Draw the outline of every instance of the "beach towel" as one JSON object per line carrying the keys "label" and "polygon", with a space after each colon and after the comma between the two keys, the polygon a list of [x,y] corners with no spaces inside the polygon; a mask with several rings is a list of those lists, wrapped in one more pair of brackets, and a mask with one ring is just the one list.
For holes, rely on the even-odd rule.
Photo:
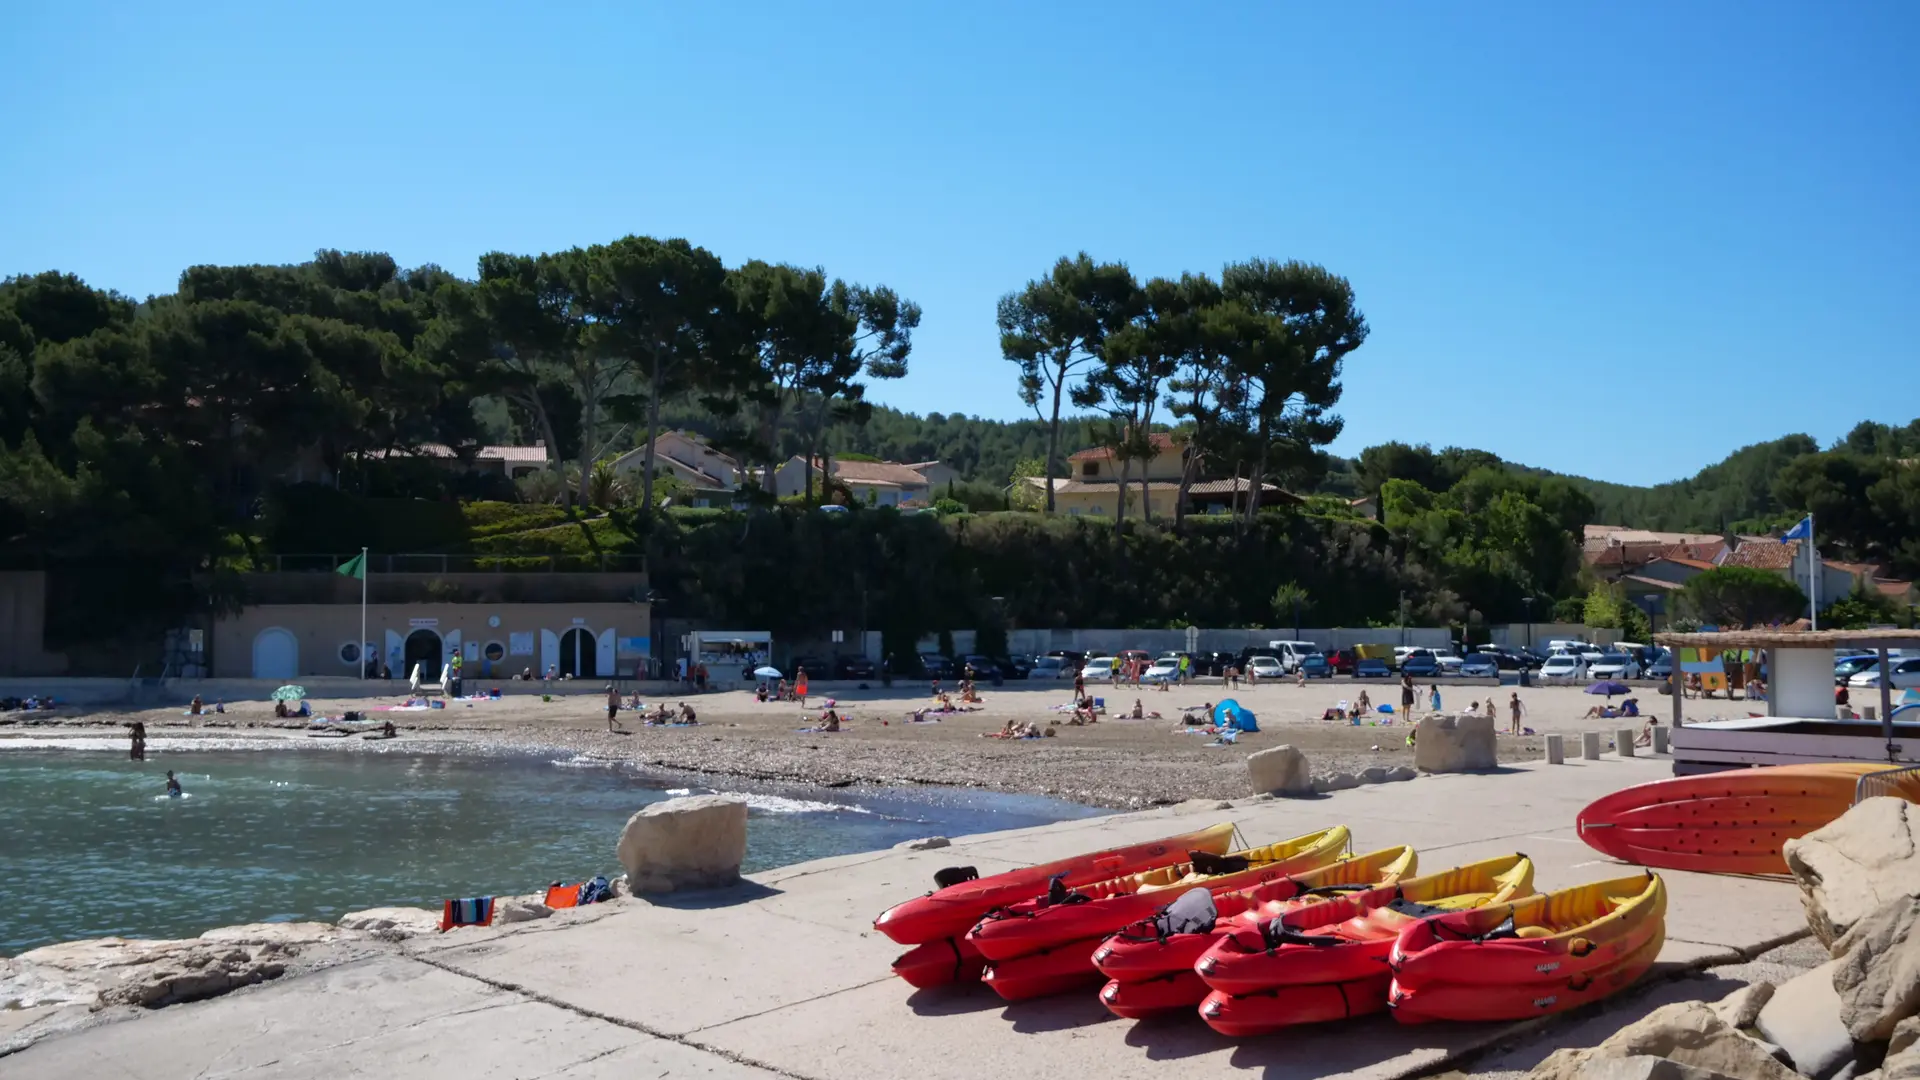
{"label": "beach towel", "polygon": [[480,897],[445,901],[440,929],[444,932],[452,928],[470,926],[490,926],[494,911],[494,897]]}

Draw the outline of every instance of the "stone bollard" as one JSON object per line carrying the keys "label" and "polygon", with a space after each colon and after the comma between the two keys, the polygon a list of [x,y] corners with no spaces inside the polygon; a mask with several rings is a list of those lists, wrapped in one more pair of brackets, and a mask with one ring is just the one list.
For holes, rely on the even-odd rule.
{"label": "stone bollard", "polygon": [[1617,752],[1621,757],[1635,757],[1635,742],[1636,734],[1632,728],[1615,730],[1615,744]]}
{"label": "stone bollard", "polygon": [[1559,733],[1547,733],[1545,737],[1545,759],[1547,763],[1556,765],[1564,763],[1564,736]]}
{"label": "stone bollard", "polygon": [[1664,754],[1669,753],[1669,745],[1670,733],[1668,728],[1663,726],[1654,726],[1653,731],[1653,738],[1652,749],[1655,754]]}
{"label": "stone bollard", "polygon": [[1416,769],[1428,773],[1477,771],[1495,768],[1498,762],[1494,719],[1481,713],[1461,716],[1428,714],[1418,722],[1414,764]]}
{"label": "stone bollard", "polygon": [[1861,711],[1862,718],[1867,721],[1875,721],[1877,718],[1876,706],[1864,706]]}
{"label": "stone bollard", "polygon": [[1599,732],[1584,732],[1581,737],[1583,758],[1587,760],[1599,760],[1601,756],[1601,745]]}

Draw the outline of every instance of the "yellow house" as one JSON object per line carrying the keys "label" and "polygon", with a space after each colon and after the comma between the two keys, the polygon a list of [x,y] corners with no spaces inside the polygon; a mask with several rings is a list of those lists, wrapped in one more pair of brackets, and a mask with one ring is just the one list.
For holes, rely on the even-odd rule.
{"label": "yellow house", "polygon": [[[1068,458],[1068,478],[1027,477],[1024,481],[1042,492],[1052,483],[1057,512],[1075,516],[1113,516],[1119,507],[1121,466],[1109,448],[1101,447],[1079,451]],[[1185,448],[1166,433],[1151,434],[1152,458],[1131,463],[1126,490],[1126,515],[1139,516],[1141,509],[1141,471],[1144,464],[1148,507],[1151,517],[1175,517],[1185,459]],[[1196,480],[1188,489],[1189,512],[1223,511],[1237,503],[1243,503],[1251,485],[1246,479],[1218,480]],[[1286,496],[1276,485],[1262,484],[1261,499],[1264,504]]]}

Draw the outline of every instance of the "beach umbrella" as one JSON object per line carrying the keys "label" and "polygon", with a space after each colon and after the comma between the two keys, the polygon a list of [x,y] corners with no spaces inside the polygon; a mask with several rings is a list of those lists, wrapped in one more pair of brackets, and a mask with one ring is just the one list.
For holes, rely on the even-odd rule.
{"label": "beach umbrella", "polygon": [[282,701],[298,701],[307,697],[303,686],[291,684],[280,686],[272,694],[269,700]]}
{"label": "beach umbrella", "polygon": [[1620,681],[1604,680],[1591,685],[1587,688],[1586,693],[1596,695],[1603,695],[1609,697],[1619,694],[1626,694],[1630,692],[1630,687]]}
{"label": "beach umbrella", "polygon": [[770,679],[778,679],[783,678],[781,671],[771,666],[763,666],[756,669],[751,673],[757,678]]}

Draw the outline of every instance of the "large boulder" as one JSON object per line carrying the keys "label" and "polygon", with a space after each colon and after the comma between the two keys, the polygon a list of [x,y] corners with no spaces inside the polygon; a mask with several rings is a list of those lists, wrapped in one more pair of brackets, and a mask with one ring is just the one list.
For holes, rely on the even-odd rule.
{"label": "large boulder", "polygon": [[1877,1042],[1889,1040],[1899,1022],[1920,1012],[1920,935],[1914,928],[1920,917],[1920,897],[1902,896],[1854,923],[1848,933],[1833,945],[1832,984],[1840,1003],[1840,1019],[1856,1041]]}
{"label": "large boulder", "polygon": [[1732,1028],[1747,1028],[1753,1026],[1762,1010],[1775,993],[1776,985],[1763,979],[1742,987],[1719,1000],[1711,1006],[1716,1015]]}
{"label": "large boulder", "polygon": [[1663,1058],[1647,1055],[1635,1055],[1626,1057],[1605,1059],[1588,1062],[1581,1072],[1582,1080],[1740,1080],[1721,1073]]}
{"label": "large boulder", "polygon": [[440,914],[425,909],[406,907],[382,907],[347,913],[335,924],[344,929],[401,937],[412,936],[439,932]]}
{"label": "large boulder", "polygon": [[1831,961],[1781,984],[1758,1014],[1755,1026],[1762,1037],[1785,1050],[1799,1073],[1817,1080],[1832,1076],[1857,1056],[1848,1026],[1841,1021],[1842,1004],[1835,988],[1835,974],[1841,961]]}
{"label": "large boulder", "polygon": [[646,807],[631,817],[618,840],[616,855],[627,871],[630,892],[638,894],[719,887],[736,883],[745,853],[748,809],[745,801],[716,794],[669,799]]}
{"label": "large boulder", "polygon": [[1880,1072],[1883,1080],[1920,1080],[1920,1016],[1901,1021],[1896,1027],[1888,1046]]}
{"label": "large boulder", "polygon": [[1786,841],[1783,850],[1787,864],[1801,887],[1810,929],[1825,944],[1831,946],[1856,922],[1897,897],[1920,894],[1920,844],[1916,844],[1914,805],[1897,798],[1877,797],[1863,801],[1836,820],[1802,838]]}
{"label": "large boulder", "polygon": [[1496,721],[1484,715],[1431,715],[1420,720],[1416,728],[1415,767],[1423,772],[1440,773],[1486,770],[1497,766]]}
{"label": "large boulder", "polygon": [[1255,794],[1267,793],[1286,795],[1311,795],[1314,791],[1313,779],[1306,756],[1292,745],[1281,745],[1251,754],[1246,761],[1252,790]]}
{"label": "large boulder", "polygon": [[1720,1019],[1707,1003],[1694,1001],[1666,1005],[1616,1033],[1592,1049],[1558,1049],[1531,1072],[1532,1080],[1584,1080],[1610,1060],[1645,1056],[1660,1058],[1742,1080],[1801,1080],[1798,1074],[1774,1058],[1763,1044],[1740,1033]]}

